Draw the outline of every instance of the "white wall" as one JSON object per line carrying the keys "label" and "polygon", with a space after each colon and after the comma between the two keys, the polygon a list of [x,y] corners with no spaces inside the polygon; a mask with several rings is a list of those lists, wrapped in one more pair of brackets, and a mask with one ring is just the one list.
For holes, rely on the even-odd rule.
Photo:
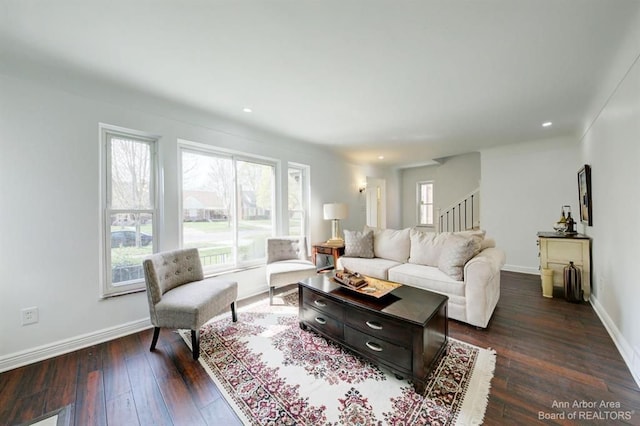
{"label": "white wall", "polygon": [[573,212],[577,212],[578,195],[577,188],[577,164],[579,156],[577,139],[571,138],[535,141],[481,150],[481,214],[482,228],[496,240],[498,246],[506,251],[506,261],[505,270],[538,274],[537,231],[553,231],[552,225],[559,219],[562,205],[570,205]]}
{"label": "white wall", "polygon": [[480,154],[475,152],[445,158],[442,164],[403,169],[401,171],[402,217],[402,227],[415,227],[417,222],[416,189],[416,183],[420,181],[433,180],[435,184],[434,189],[434,210],[446,209],[466,196],[472,191],[479,187],[481,174]]}
{"label": "white wall", "polygon": [[635,227],[636,215],[640,210],[640,166],[640,29],[633,39],[635,43],[629,63],[635,62],[631,67],[620,74],[623,78],[582,140],[581,149],[582,163],[592,165],[592,186],[593,226],[586,229],[586,233],[593,238],[593,288],[592,304],[609,330],[640,386],[640,309],[640,289],[637,266],[640,256],[639,232]]}
{"label": "white wall", "polygon": [[[357,210],[358,197],[356,176],[363,173],[327,150],[245,128],[242,135],[217,130],[216,121],[209,125],[199,116],[193,125],[182,117],[173,120],[169,107],[166,113],[147,113],[142,109],[58,90],[42,84],[8,76],[0,76],[0,278],[0,370],[50,354],[52,346],[62,351],[70,349],[76,340],[90,344],[97,333],[106,339],[149,324],[146,294],[140,293],[103,300],[99,299],[99,159],[98,123],[102,122],[161,135],[159,148],[164,175],[164,219],[160,229],[160,250],[178,247],[179,211],[178,205],[177,142],[178,138],[275,158],[284,166],[289,161],[311,165],[311,241],[325,240],[330,234],[330,224],[322,219],[322,204],[331,201],[349,202]],[[266,289],[263,270],[255,270],[236,275],[242,296]],[[20,326],[20,308],[38,306],[40,315],[39,324]],[[355,227],[362,227],[365,222],[355,215],[348,220]]]}

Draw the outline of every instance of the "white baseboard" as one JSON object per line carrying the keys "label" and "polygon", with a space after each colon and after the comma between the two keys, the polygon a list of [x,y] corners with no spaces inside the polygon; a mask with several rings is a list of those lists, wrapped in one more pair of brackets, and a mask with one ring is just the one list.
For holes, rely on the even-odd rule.
{"label": "white baseboard", "polygon": [[515,265],[511,265],[507,264],[503,266],[502,270],[506,271],[522,273],[527,274],[540,275],[540,270],[536,267],[527,267]]}
{"label": "white baseboard", "polygon": [[6,371],[29,364],[47,359],[120,337],[141,331],[152,327],[149,318],[139,320],[81,335],[22,351],[10,354],[0,357],[0,373]]}
{"label": "white baseboard", "polygon": [[620,332],[616,326],[596,297],[592,294],[590,298],[590,302],[601,321],[607,330],[617,348],[630,371],[639,388],[640,386],[640,355],[636,352],[625,338]]}

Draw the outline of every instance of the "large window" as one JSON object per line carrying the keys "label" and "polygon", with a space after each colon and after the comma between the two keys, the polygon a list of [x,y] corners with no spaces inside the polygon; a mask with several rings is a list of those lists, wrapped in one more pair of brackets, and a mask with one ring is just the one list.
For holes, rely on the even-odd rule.
{"label": "large window", "polygon": [[102,199],[104,230],[104,276],[103,295],[106,296],[144,289],[144,279],[142,260],[154,251],[156,244],[154,237],[157,217],[156,188],[156,148],[157,138],[143,133],[102,125],[101,130],[101,138],[103,146],[103,195]]}
{"label": "large window", "polygon": [[182,246],[186,248],[198,248],[204,269],[209,273],[258,264],[265,261],[265,241],[267,237],[274,235],[275,225],[274,207],[275,203],[275,163],[261,159],[182,146],[181,151],[182,185]]}
{"label": "large window", "polygon": [[433,196],[433,182],[430,181],[417,182],[417,220],[419,226],[434,226]]}
{"label": "large window", "polygon": [[308,166],[300,165],[289,163],[287,177],[288,175],[288,234],[298,236],[307,236],[308,226],[308,190],[309,186],[308,181]]}

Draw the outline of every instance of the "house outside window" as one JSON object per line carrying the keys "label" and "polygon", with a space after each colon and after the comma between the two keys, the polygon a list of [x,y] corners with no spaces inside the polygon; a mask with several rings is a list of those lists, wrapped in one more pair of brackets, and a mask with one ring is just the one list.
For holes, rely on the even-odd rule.
{"label": "house outside window", "polygon": [[262,158],[224,152],[210,148],[183,143],[180,150],[181,174],[181,222],[182,248],[198,248],[205,273],[216,273],[263,263],[266,258],[265,248],[266,238],[275,234],[275,179],[276,163]]}
{"label": "house outside window", "polygon": [[417,183],[417,220],[418,226],[434,226],[434,217],[433,194],[433,181],[422,181]]}
{"label": "house outside window", "polygon": [[102,149],[101,198],[103,220],[103,275],[102,296],[109,296],[141,290],[145,288],[142,264],[143,259],[156,251],[157,244],[155,230],[158,216],[157,195],[157,162],[156,149],[158,137],[142,132],[102,124],[100,128]]}

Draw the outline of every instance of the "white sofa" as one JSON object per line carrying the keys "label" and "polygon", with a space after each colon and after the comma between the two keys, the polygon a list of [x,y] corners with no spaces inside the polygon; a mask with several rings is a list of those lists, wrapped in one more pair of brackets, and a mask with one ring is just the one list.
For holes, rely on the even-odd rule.
{"label": "white sofa", "polygon": [[505,254],[503,250],[496,248],[493,240],[485,237],[485,231],[466,231],[454,233],[437,233],[425,232],[410,228],[399,230],[379,230],[369,229],[362,232],[345,230],[345,255],[339,259],[337,268],[344,268],[377,278],[384,279],[437,292],[448,296],[448,317],[482,328],[486,328],[500,296],[500,271],[505,262]]}

